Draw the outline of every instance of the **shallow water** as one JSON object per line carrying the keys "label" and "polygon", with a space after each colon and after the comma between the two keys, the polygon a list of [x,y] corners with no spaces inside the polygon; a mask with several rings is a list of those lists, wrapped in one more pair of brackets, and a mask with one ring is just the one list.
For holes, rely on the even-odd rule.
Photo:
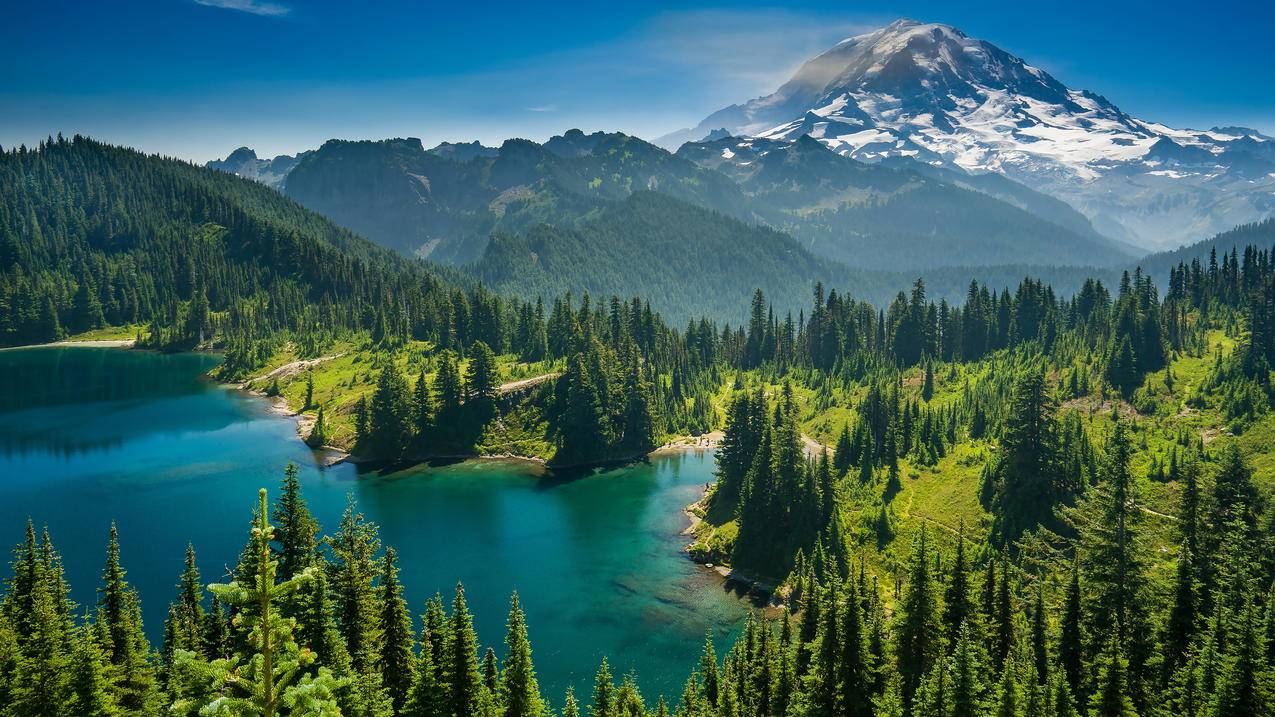
{"label": "shallow water", "polygon": [[695,500],[713,472],[713,456],[700,452],[662,455],[644,463],[570,479],[552,476],[526,463],[487,461],[359,475],[350,464],[323,468],[296,437],[294,421],[270,415],[265,402],[199,378],[217,363],[214,357],[75,347],[0,351],[0,542],[18,543],[27,516],[48,527],[63,556],[75,599],[82,607],[95,602],[110,521],[118,521],[124,564],[143,601],[147,633],[157,644],[188,541],[195,545],[206,583],[221,578],[240,553],[259,486],[275,492],[285,462],[299,464],[307,502],[323,526],[334,529],[351,493],[367,517],[380,525],[382,542],[399,550],[404,585],[413,611],[420,614],[426,597],[441,591],[449,602],[455,583],[463,580],[481,642],[500,651],[510,591],[518,590],[527,615],[541,687],[556,706],[569,683],[584,695],[601,656],[607,656],[616,675],[635,670],[648,701],[663,693],[673,701],[697,659],[705,630],[715,630],[720,651],[752,605],[726,590],[717,576],[689,561],[681,552],[686,519],[679,508]]}

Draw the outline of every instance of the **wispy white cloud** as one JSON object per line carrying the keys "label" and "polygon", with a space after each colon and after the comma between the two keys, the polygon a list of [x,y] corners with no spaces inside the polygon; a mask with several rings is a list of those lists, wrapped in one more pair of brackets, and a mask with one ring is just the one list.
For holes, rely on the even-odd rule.
{"label": "wispy white cloud", "polygon": [[527,107],[526,111],[539,113],[554,112],[558,111],[558,106],[554,104],[549,104],[547,105],[543,105]]}
{"label": "wispy white cloud", "polygon": [[291,13],[291,8],[281,4],[259,0],[194,0],[195,4],[244,12],[256,15],[278,17]]}
{"label": "wispy white cloud", "polygon": [[632,41],[636,50],[653,61],[676,66],[710,81],[719,81],[753,92],[769,92],[791,76],[800,64],[845,38],[875,29],[887,23],[891,18],[849,18],[843,15],[832,16],[773,9],[769,10],[709,10],[671,11],[658,16],[643,27]]}

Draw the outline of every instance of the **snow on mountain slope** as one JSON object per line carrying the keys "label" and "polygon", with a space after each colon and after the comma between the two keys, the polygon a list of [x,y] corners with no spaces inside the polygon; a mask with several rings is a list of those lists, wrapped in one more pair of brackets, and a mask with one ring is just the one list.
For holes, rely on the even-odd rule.
{"label": "snow on mountain slope", "polygon": [[971,38],[951,26],[900,20],[879,30],[848,39],[809,61],[775,93],[715,112],[694,129],[670,135],[670,139],[699,138],[714,130],[769,139],[793,139],[807,134],[836,151],[867,162],[902,156],[975,174],[997,172],[1065,201],[1089,217],[1098,231],[1149,250],[1172,247],[1275,213],[1275,139],[1235,126],[1204,131],[1176,129],[1131,117],[1100,95],[1068,88],[1049,74],[985,41]]}

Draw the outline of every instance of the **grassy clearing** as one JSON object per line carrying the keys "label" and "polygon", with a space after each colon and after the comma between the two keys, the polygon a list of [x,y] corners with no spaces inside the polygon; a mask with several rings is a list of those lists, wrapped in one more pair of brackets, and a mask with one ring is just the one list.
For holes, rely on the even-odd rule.
{"label": "grassy clearing", "polygon": [[64,341],[121,341],[135,339],[145,331],[145,326],[138,324],[113,327],[106,327],[68,336]]}

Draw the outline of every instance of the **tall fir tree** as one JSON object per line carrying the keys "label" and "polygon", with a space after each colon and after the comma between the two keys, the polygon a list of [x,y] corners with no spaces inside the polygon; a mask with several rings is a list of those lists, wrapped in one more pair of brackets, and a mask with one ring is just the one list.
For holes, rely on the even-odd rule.
{"label": "tall fir tree", "polygon": [[407,702],[414,680],[416,660],[412,652],[414,636],[412,621],[399,579],[396,551],[392,547],[386,549],[379,586],[381,643],[377,655],[376,664],[392,702],[395,712],[401,712]]}
{"label": "tall fir tree", "polygon": [[379,620],[380,612],[373,580],[381,571],[381,565],[376,556],[380,548],[377,527],[368,521],[359,513],[351,494],[337,532],[325,539],[332,552],[333,560],[327,565],[328,581],[335,596],[337,624],[344,638],[353,667],[359,674],[373,673],[376,657],[381,645]]}
{"label": "tall fir tree", "polygon": [[285,581],[316,562],[320,528],[303,499],[298,467],[290,461],[285,467],[284,475],[280,488],[280,496],[272,513],[272,519],[277,527],[275,533],[277,540],[276,554],[279,562],[279,576]]}
{"label": "tall fir tree", "polygon": [[475,717],[478,713],[480,698],[483,690],[482,679],[479,672],[477,638],[473,628],[472,618],[467,605],[463,586],[458,583],[453,602],[446,651],[447,660],[448,712],[453,717]]}
{"label": "tall fir tree", "polygon": [[500,681],[500,701],[504,710],[504,717],[540,717],[546,711],[546,705],[540,693],[531,656],[531,646],[524,615],[516,591],[511,598],[511,605],[508,620],[508,631],[506,637],[506,655]]}

